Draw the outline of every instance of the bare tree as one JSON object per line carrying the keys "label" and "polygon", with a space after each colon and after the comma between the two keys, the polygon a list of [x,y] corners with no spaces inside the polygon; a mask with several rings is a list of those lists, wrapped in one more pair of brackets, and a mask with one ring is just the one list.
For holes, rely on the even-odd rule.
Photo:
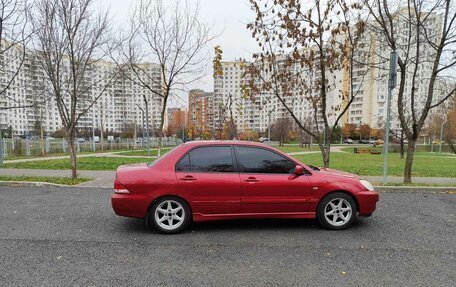
{"label": "bare tree", "polygon": [[[301,129],[313,137],[319,145],[322,154],[324,166],[328,168],[330,161],[330,147],[341,119],[351,105],[361,86],[354,87],[354,70],[362,71],[361,82],[368,70],[362,58],[369,54],[361,48],[365,26],[365,21],[361,19],[359,4],[348,4],[343,0],[316,1],[312,3],[303,3],[299,1],[261,1],[249,0],[256,15],[255,21],[247,25],[261,49],[260,53],[254,55],[255,62],[247,68],[246,73],[250,79],[249,87],[251,95],[269,93],[276,98]],[[305,102],[313,108],[312,125],[305,121],[309,116],[301,116],[293,109],[293,105]],[[349,88],[339,91],[340,83]],[[349,76],[337,76],[337,70]]]}
{"label": "bare tree", "polygon": [[[206,48],[212,39],[210,28],[204,23],[199,20],[199,6],[192,8],[189,1],[165,1],[159,0],[155,1],[139,0],[133,8],[133,12],[131,16],[131,31],[118,47],[120,58],[117,62],[127,64],[121,66],[124,75],[137,84],[147,89],[151,94],[161,99],[161,119],[158,134],[158,157],[161,152],[161,139],[165,121],[167,104],[170,96],[181,91],[187,90],[188,85],[201,78],[208,63],[208,52]],[[146,70],[140,63],[153,62],[158,64],[160,77],[154,75]]]}
{"label": "bare tree", "polygon": [[289,118],[287,117],[285,118],[280,118],[273,124],[271,128],[272,132],[272,138],[279,141],[279,146],[284,146],[285,141],[288,140],[290,131],[292,126],[292,124]]}
{"label": "bare tree", "polygon": [[77,162],[75,146],[76,133],[79,120],[90,110],[96,101],[100,98],[115,76],[114,72],[105,77],[95,78],[91,77],[92,68],[107,54],[103,50],[106,46],[109,23],[107,13],[93,14],[91,7],[95,0],[58,0],[54,1],[42,0],[35,3],[35,9],[31,15],[31,22],[35,32],[33,42],[37,51],[36,56],[46,76],[46,87],[57,107],[66,132],[66,139],[68,143],[71,161],[72,178],[77,178]]}
{"label": "bare tree", "polygon": [[[412,179],[412,167],[416,142],[424,126],[430,111],[444,102],[456,92],[456,84],[445,85],[445,79],[455,71],[456,65],[456,2],[452,0],[443,0],[429,1],[425,0],[403,1],[365,0],[365,5],[374,19],[374,24],[372,28],[385,43],[384,47],[398,52],[398,73],[399,85],[397,93],[397,99],[398,115],[401,127],[404,132],[408,142],[404,173],[404,183],[410,183]],[[446,86],[444,91],[440,91],[441,96],[436,95],[442,86]]]}

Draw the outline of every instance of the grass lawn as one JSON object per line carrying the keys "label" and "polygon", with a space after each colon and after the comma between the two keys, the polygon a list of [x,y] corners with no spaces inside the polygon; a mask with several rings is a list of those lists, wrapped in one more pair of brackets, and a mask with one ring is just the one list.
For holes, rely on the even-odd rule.
{"label": "grass lawn", "polygon": [[[335,153],[331,153],[330,168],[337,169],[360,175],[374,176],[378,176],[382,175],[383,169],[383,155],[344,153]],[[412,175],[419,177],[456,177],[456,157],[452,156],[432,157],[425,156],[429,153],[418,153],[414,159]],[[400,160],[400,154],[393,153],[388,155],[388,175],[393,176],[403,176],[403,170],[405,163],[405,159]],[[323,166],[322,159],[320,154],[308,154],[304,155],[297,155],[294,157],[306,164],[318,166]]]}
{"label": "grass lawn", "polygon": [[299,145],[289,146],[286,145],[282,147],[275,145],[271,146],[273,147],[287,153],[297,152],[314,151],[318,151],[320,150],[318,146],[316,145],[311,145],[310,149],[308,148],[301,148]]}
{"label": "grass lawn", "polygon": [[[148,150],[136,150],[132,151],[128,151],[115,153],[116,155],[129,156],[148,156],[147,151]],[[173,148],[166,147],[161,149],[161,154],[163,155],[170,151]],[[157,156],[158,151],[155,149],[151,149],[150,151],[150,155],[153,156]]]}
{"label": "grass lawn", "polygon": [[[377,176],[382,175],[383,167],[383,157],[381,154],[377,155],[365,154],[353,154],[352,148],[348,148],[347,152],[343,153],[339,152],[335,152],[331,153],[330,167],[360,175]],[[413,167],[413,176],[422,177],[456,177],[456,156],[423,152],[416,152]],[[134,163],[143,163],[154,159],[126,157],[84,157],[78,159],[78,169],[83,170],[114,170],[120,165]],[[3,167],[8,168],[49,169],[61,169],[66,170],[70,169],[70,163],[69,159],[60,159],[56,160],[50,160],[13,163],[5,163]],[[400,158],[399,153],[390,153],[388,159],[388,175],[393,176],[402,176],[405,160]],[[322,159],[320,153],[293,156],[304,163],[317,166],[322,166]],[[137,155],[145,151],[135,151],[128,153]],[[288,152],[293,152],[297,150],[285,147]],[[302,150],[299,147],[294,147]]]}
{"label": "grass lawn", "polygon": [[[115,170],[119,165],[135,163],[143,163],[152,161],[154,159],[146,159],[126,157],[83,157],[78,159],[78,164],[77,168],[80,170]],[[30,161],[26,162],[12,163],[6,163],[2,166],[5,168],[14,168],[37,169],[66,170],[70,169],[70,159],[58,159],[56,160]]]}
{"label": "grass lawn", "polygon": [[66,177],[51,177],[29,176],[0,176],[0,181],[17,181],[38,182],[43,182],[60,184],[71,185],[76,185],[89,181],[94,179],[86,178],[81,178],[81,177],[74,179]]}

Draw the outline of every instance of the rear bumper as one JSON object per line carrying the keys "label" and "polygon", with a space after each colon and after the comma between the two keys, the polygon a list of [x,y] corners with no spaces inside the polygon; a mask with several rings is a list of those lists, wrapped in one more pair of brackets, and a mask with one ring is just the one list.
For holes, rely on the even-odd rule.
{"label": "rear bumper", "polygon": [[377,192],[373,191],[362,191],[356,194],[356,195],[359,205],[359,215],[361,216],[365,215],[366,216],[370,216],[376,209],[376,205],[379,200],[379,195]]}
{"label": "rear bumper", "polygon": [[111,197],[111,201],[112,207],[115,213],[120,216],[139,218],[145,218],[148,208],[150,204],[150,200],[144,196],[131,194],[123,194],[113,193]]}

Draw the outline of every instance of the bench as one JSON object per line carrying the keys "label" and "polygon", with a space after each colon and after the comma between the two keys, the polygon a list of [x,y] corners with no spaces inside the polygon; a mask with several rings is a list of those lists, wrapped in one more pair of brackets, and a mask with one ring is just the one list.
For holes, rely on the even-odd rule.
{"label": "bench", "polygon": [[370,154],[381,154],[381,151],[375,149],[365,148],[354,148],[354,153],[359,154],[367,153]]}

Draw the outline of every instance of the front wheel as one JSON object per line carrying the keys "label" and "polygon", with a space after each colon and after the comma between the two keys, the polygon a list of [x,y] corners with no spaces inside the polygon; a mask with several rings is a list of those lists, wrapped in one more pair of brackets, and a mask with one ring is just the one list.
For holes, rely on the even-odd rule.
{"label": "front wheel", "polygon": [[355,219],[357,211],[355,202],[349,195],[341,192],[336,192],[330,194],[323,198],[318,207],[317,216],[319,221],[322,226],[328,229],[333,229],[337,230],[344,229],[351,225]]}
{"label": "front wheel", "polygon": [[157,200],[152,206],[149,211],[148,215],[148,219],[149,225],[160,232],[169,234],[182,232],[185,228],[189,225],[191,217],[191,213],[190,209],[185,201],[179,198],[175,197],[164,197]]}

